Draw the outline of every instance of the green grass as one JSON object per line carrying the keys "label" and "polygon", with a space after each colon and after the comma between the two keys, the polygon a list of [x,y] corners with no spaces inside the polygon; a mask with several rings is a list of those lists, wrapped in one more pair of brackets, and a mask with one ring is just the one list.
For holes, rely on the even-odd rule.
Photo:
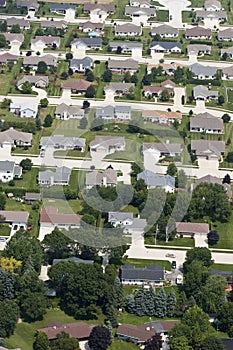
{"label": "green grass", "polygon": [[225,223],[221,223],[217,222],[218,223],[213,223],[211,229],[217,231],[220,237],[220,238],[217,244],[211,247],[214,248],[229,249],[233,249],[233,234],[232,230],[233,224],[233,211],[229,219],[229,222]]}
{"label": "green grass", "polygon": [[157,13],[156,20],[159,22],[168,22],[169,20],[169,11],[167,10],[158,10]]}
{"label": "green grass", "polygon": [[233,272],[233,264],[213,264],[214,265],[210,268],[220,271]]}
{"label": "green grass", "polygon": [[8,225],[0,224],[0,236],[9,236],[11,231],[11,229]]}
{"label": "green grass", "polygon": [[108,350],[135,350],[140,348],[136,345],[125,341],[120,340],[116,340],[114,339],[112,343],[108,348]]}
{"label": "green grass", "polygon": [[168,246],[186,247],[194,247],[194,239],[188,238],[176,238],[172,240],[172,241],[167,242],[157,240],[157,245],[162,245],[166,247],[166,246],[170,247]]}
{"label": "green grass", "polygon": [[170,271],[171,269],[171,264],[169,261],[165,260],[155,260],[147,259],[149,260],[143,259],[127,259],[123,262],[126,264],[134,265],[135,267],[142,268],[155,264],[159,265],[160,266],[164,266],[166,271],[167,270]]}

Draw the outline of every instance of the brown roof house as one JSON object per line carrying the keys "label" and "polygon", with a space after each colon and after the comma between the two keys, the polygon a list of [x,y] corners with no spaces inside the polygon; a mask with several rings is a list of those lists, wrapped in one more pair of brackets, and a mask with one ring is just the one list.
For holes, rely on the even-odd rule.
{"label": "brown roof house", "polygon": [[20,33],[3,33],[6,39],[6,42],[10,44],[11,47],[14,44],[19,44],[21,45],[23,43],[24,39],[24,35]]}
{"label": "brown roof house", "polygon": [[223,68],[222,71],[222,78],[226,80],[233,80],[233,66],[228,66],[230,67]]}
{"label": "brown roof house", "polygon": [[95,23],[90,21],[86,21],[88,22],[79,23],[79,29],[83,31],[85,33],[90,33],[94,32],[96,33],[103,34],[104,32],[104,27],[103,23]]}
{"label": "brown roof house", "polygon": [[144,110],[142,113],[142,117],[144,121],[148,121],[160,124],[173,124],[175,120],[177,120],[180,124],[182,120],[182,116],[181,112],[172,112],[157,110]]}
{"label": "brown roof house", "polygon": [[29,30],[30,28],[30,23],[29,21],[24,19],[11,17],[7,19],[7,26],[10,30],[14,25],[19,25],[20,29],[23,30]]}
{"label": "brown roof house", "polygon": [[198,157],[206,159],[206,160],[217,159],[218,159],[220,162],[225,152],[225,142],[223,141],[219,141],[213,140],[215,141],[205,140],[191,140],[191,151]]}
{"label": "brown roof house", "polygon": [[203,177],[196,180],[196,182],[192,185],[193,189],[195,189],[199,184],[204,183],[213,184],[217,184],[222,185],[227,193],[229,199],[230,199],[232,195],[231,186],[230,184],[226,183],[223,184],[221,179],[211,175],[207,175]]}
{"label": "brown roof house", "polygon": [[57,208],[49,206],[42,208],[40,215],[40,226],[43,227],[51,228],[51,232],[55,227],[62,229],[66,229],[67,230],[73,228],[79,228],[80,226],[82,216],[75,214],[63,214],[59,213]]}
{"label": "brown roof house", "polygon": [[204,113],[200,114],[199,114],[195,117],[191,117],[190,120],[190,132],[199,132],[209,134],[222,134],[224,131],[223,120],[216,117],[207,112]]}
{"label": "brown roof house", "polygon": [[48,48],[58,48],[60,45],[60,37],[56,36],[36,36],[35,38],[31,40],[31,50],[36,52],[39,51],[43,51],[43,49]]}
{"label": "brown roof house", "polygon": [[31,67],[35,69],[37,68],[38,63],[42,61],[46,63],[48,67],[56,66],[57,64],[57,59],[55,56],[48,54],[47,55],[39,56],[25,56],[23,60],[23,66],[26,66]]}
{"label": "brown roof house", "polygon": [[108,69],[109,69],[113,72],[123,74],[126,72],[130,72],[131,76],[132,75],[138,71],[138,62],[130,58],[130,59],[123,60],[109,59],[108,62]]}
{"label": "brown roof house", "polygon": [[186,30],[185,33],[185,39],[190,40],[211,40],[212,36],[212,32],[211,29],[207,29],[203,27],[197,26]]}
{"label": "brown roof house", "polygon": [[39,88],[44,88],[48,87],[49,81],[49,80],[48,76],[30,75],[26,75],[21,79],[19,80],[17,84],[17,88],[20,90],[22,89],[23,85],[26,81],[30,83],[32,85]]}
{"label": "brown roof house", "polygon": [[85,80],[81,79],[76,79],[78,80],[64,82],[61,86],[61,87],[64,91],[64,89],[68,90],[67,89],[71,90],[72,93],[78,94],[82,94],[86,93],[87,90],[90,85],[91,87],[91,83]]}
{"label": "brown roof house", "polygon": [[117,182],[117,171],[111,168],[107,168],[104,172],[99,172],[96,170],[93,171],[86,174],[85,185],[86,188],[89,189],[95,186],[103,186],[107,187],[111,186],[116,186]]}
{"label": "brown roof house", "polygon": [[115,152],[116,151],[121,151],[125,150],[125,144],[126,146],[125,139],[126,138],[119,136],[97,136],[96,135],[95,140],[91,141],[90,146],[90,151],[93,152],[102,152],[110,154]]}
{"label": "brown roof house", "polygon": [[112,4],[95,4],[87,3],[85,4],[84,5],[83,12],[86,13],[90,14],[90,17],[91,21],[96,22],[104,22],[109,15],[113,14],[115,10],[115,6]]}
{"label": "brown roof house", "polygon": [[29,213],[25,211],[14,211],[0,210],[0,217],[3,217],[2,221],[0,222],[14,226],[18,226],[17,227],[17,228],[15,227],[14,230],[17,230],[21,228],[25,229],[26,228],[29,217]]}
{"label": "brown roof house", "polygon": [[217,36],[217,37],[219,41],[233,41],[233,28],[227,28],[229,29],[219,30]]}
{"label": "brown roof house", "polygon": [[1,65],[5,65],[9,62],[13,62],[15,64],[17,63],[19,56],[10,54],[11,53],[3,53],[5,54],[1,54],[0,57],[0,63]]}
{"label": "brown roof house", "polygon": [[144,96],[146,97],[153,96],[160,97],[163,91],[163,90],[167,89],[170,94],[171,97],[174,96],[174,91],[175,83],[170,80],[167,80],[163,82],[162,81],[161,86],[145,86],[144,89]]}
{"label": "brown roof house", "polygon": [[112,82],[108,84],[110,85],[105,86],[104,90],[106,94],[106,92],[107,90],[113,92],[115,96],[119,97],[123,95],[125,95],[129,93],[130,89],[135,87],[135,84],[133,83],[128,83],[116,82]]}
{"label": "brown roof house", "polygon": [[142,34],[142,28],[141,26],[130,23],[127,23],[123,24],[117,24],[115,27],[115,35],[118,36],[141,36]]}
{"label": "brown roof house", "polygon": [[32,140],[32,133],[23,132],[15,130],[13,127],[12,127],[7,130],[0,132],[0,145],[2,146],[5,144],[9,144],[13,147],[18,146],[31,146]]}
{"label": "brown roof house", "polygon": [[57,339],[57,334],[58,334],[62,332],[68,333],[70,337],[74,337],[80,341],[88,340],[89,337],[92,330],[94,326],[92,325],[88,325],[87,323],[83,322],[78,322],[67,324],[63,324],[59,322],[50,322],[46,328],[38,329],[39,332],[43,332],[47,334],[49,341]]}
{"label": "brown roof house", "polygon": [[200,223],[182,222],[176,222],[176,230],[178,235],[184,237],[190,237],[201,236],[199,235],[206,237],[206,241],[207,240],[207,236],[209,232],[209,224],[205,223]]}
{"label": "brown roof house", "polygon": [[164,74],[172,76],[178,67],[181,67],[181,65],[177,63],[173,62],[169,63],[165,63],[153,64],[147,64],[147,73],[149,74],[151,73],[153,68],[155,68],[162,67],[163,71]]}

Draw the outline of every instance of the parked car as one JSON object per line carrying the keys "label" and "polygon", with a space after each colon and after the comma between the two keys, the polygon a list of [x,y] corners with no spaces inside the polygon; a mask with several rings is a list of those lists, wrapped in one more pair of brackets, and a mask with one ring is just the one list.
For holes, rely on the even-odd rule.
{"label": "parked car", "polygon": [[31,225],[27,227],[27,230],[30,231],[32,230],[32,226]]}
{"label": "parked car", "polygon": [[177,261],[172,261],[172,264],[171,265],[172,269],[176,269],[176,265],[177,267],[176,262]]}
{"label": "parked car", "polygon": [[175,255],[171,253],[168,253],[164,256],[166,257],[175,258],[176,256]]}
{"label": "parked car", "polygon": [[177,286],[178,285],[182,285],[183,283],[183,276],[179,274],[178,276],[177,274],[176,281]]}

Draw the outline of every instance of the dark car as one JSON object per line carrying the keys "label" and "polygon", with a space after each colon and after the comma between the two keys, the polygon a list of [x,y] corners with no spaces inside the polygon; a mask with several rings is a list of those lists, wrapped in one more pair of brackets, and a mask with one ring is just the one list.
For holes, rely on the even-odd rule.
{"label": "dark car", "polygon": [[176,261],[172,261],[171,267],[173,268],[171,269],[176,269]]}

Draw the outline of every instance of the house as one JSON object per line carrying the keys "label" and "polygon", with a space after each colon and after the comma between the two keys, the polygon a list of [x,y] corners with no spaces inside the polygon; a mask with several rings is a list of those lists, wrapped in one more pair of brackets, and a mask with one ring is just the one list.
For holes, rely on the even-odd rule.
{"label": "house", "polygon": [[15,55],[13,55],[7,52],[8,53],[1,54],[0,57],[0,65],[5,66],[3,65],[7,65],[8,62],[13,62],[15,64],[17,63],[19,56]]}
{"label": "house", "polygon": [[90,49],[95,50],[101,50],[102,48],[102,39],[100,38],[98,38],[82,37],[74,39],[71,43],[71,50],[77,49],[80,45],[85,47],[87,51],[88,50]]}
{"label": "house", "polygon": [[211,45],[199,44],[189,44],[191,45],[187,45],[187,54],[190,55],[194,54],[195,55],[210,55],[211,53]]}
{"label": "house", "polygon": [[77,6],[70,4],[64,4],[52,3],[50,6],[50,12],[52,13],[63,14],[67,14],[65,13],[69,10],[71,10],[75,12],[77,8]]}
{"label": "house", "polygon": [[89,189],[95,186],[114,187],[116,186],[117,182],[117,173],[114,169],[110,168],[108,168],[103,172],[99,172],[96,170],[93,171],[86,174],[85,183],[86,190],[87,189]]}
{"label": "house", "polygon": [[94,326],[88,324],[84,322],[78,322],[67,324],[63,324],[59,322],[56,321],[49,323],[47,327],[46,328],[38,329],[38,332],[42,332],[47,334],[49,341],[57,339],[57,335],[62,332],[63,332],[67,333],[70,337],[74,337],[80,341],[88,340],[89,337],[92,330]]}
{"label": "house", "polygon": [[216,78],[217,68],[217,67],[208,66],[204,66],[198,63],[193,63],[195,64],[190,65],[189,70],[194,74],[194,78],[196,79],[203,80],[207,79],[212,80]]}
{"label": "house", "polygon": [[222,9],[221,2],[217,0],[206,0],[203,7],[205,11],[220,11]]}
{"label": "house", "polygon": [[165,80],[167,81],[162,82],[160,87],[158,86],[145,86],[144,89],[144,96],[146,97],[153,96],[160,97],[164,89],[168,90],[168,93],[169,91],[171,97],[174,96],[174,91],[175,83],[170,80]]}
{"label": "house", "polygon": [[130,106],[126,106],[116,105],[114,109],[115,114],[115,118],[121,120],[129,120],[131,117],[131,108]]}
{"label": "house", "polygon": [[157,110],[145,110],[143,111],[142,112],[142,117],[144,121],[148,121],[157,123],[162,124],[173,124],[176,119],[180,124],[182,120],[182,116],[181,112],[172,112]]}
{"label": "house", "polygon": [[130,37],[141,36],[142,34],[142,28],[140,25],[136,25],[131,23],[126,23],[124,24],[117,24],[115,27],[115,35],[118,36],[132,36]]}
{"label": "house", "polygon": [[1,0],[0,3],[0,7],[6,7],[6,0]]}
{"label": "house", "polygon": [[68,257],[70,258],[58,259],[53,259],[52,265],[55,265],[59,263],[60,262],[75,262],[78,266],[81,263],[87,265],[92,265],[94,262],[94,260],[86,260],[75,257]]}
{"label": "house", "polygon": [[9,144],[13,147],[22,146],[31,146],[32,142],[32,133],[23,132],[15,130],[13,127],[8,128],[10,129],[0,132],[0,145],[2,148],[4,144]]}
{"label": "house", "polygon": [[86,93],[87,89],[91,86],[91,83],[85,80],[81,79],[78,79],[73,81],[69,81],[62,83],[61,88],[61,89],[65,90],[67,89],[71,90],[72,93],[78,94],[82,94]]}
{"label": "house", "polygon": [[140,179],[144,180],[145,184],[147,185],[147,189],[153,189],[158,187],[164,189],[165,191],[166,192],[173,193],[175,188],[175,178],[169,175],[160,175],[156,174],[149,170],[145,170],[137,175],[137,180],[141,180]]}
{"label": "house", "polygon": [[208,159],[206,160],[212,159],[216,159],[221,160],[225,152],[225,142],[223,141],[219,141],[213,140],[215,141],[205,140],[191,140],[191,151],[198,157]]}
{"label": "house", "polygon": [[25,195],[25,201],[31,203],[35,201],[41,201],[41,195],[40,193],[26,192]]}
{"label": "house", "polygon": [[23,30],[29,30],[30,28],[30,22],[27,20],[19,18],[11,17],[6,20],[7,24],[7,26],[10,30],[12,27],[12,26],[19,25],[20,29]]}
{"label": "house", "polygon": [[73,106],[71,105],[69,106],[64,103],[61,104],[56,106],[55,115],[56,119],[68,120],[71,119],[80,119],[84,117],[84,110],[77,106]]}
{"label": "house", "polygon": [[73,71],[71,72],[78,72],[85,73],[86,70],[90,70],[91,69],[93,64],[93,60],[89,57],[85,57],[81,59],[71,59],[69,63],[69,69]]}
{"label": "house", "polygon": [[201,236],[199,235],[206,237],[206,240],[209,232],[209,224],[205,223],[201,223],[183,222],[176,222],[176,231],[179,236],[186,237],[190,237],[194,238],[196,234],[196,236]]}
{"label": "house", "polygon": [[107,106],[102,108],[96,108],[95,114],[95,118],[105,119],[110,120],[112,119],[129,120],[131,116],[131,107],[129,106],[116,106],[114,107],[110,105]]}
{"label": "house", "polygon": [[223,120],[216,117],[207,112],[204,113],[200,114],[199,114],[195,117],[191,117],[190,120],[190,132],[199,132],[209,134],[223,134],[224,130]]}
{"label": "house", "polygon": [[25,56],[23,60],[23,65],[24,67],[29,66],[27,67],[37,68],[38,64],[38,63],[42,61],[46,63],[48,67],[53,67],[57,65],[57,59],[55,56],[48,54],[47,55],[35,56]]}
{"label": "house", "polygon": [[65,186],[69,185],[69,181],[71,173],[71,169],[64,166],[62,167],[57,167],[55,171],[49,170],[43,170],[39,171],[38,180],[38,184],[43,187],[49,187],[55,185],[60,185]]}
{"label": "house", "polygon": [[212,32],[211,29],[208,29],[203,27],[197,26],[195,26],[189,29],[186,29],[185,34],[185,39],[188,40],[211,40],[212,36]]}
{"label": "house", "polygon": [[150,74],[151,74],[153,68],[156,68],[161,67],[162,69],[163,74],[164,74],[172,76],[174,75],[174,73],[178,67],[181,67],[181,65],[177,63],[173,62],[169,63],[165,63],[153,64],[147,64],[147,73]]}
{"label": "house", "polygon": [[40,24],[41,28],[44,29],[51,28],[55,28],[59,30],[67,28],[67,24],[66,22],[62,20],[60,21],[44,20],[45,21],[41,21]]}
{"label": "house", "polygon": [[79,23],[79,29],[83,31],[85,33],[98,33],[100,35],[104,34],[104,27],[103,23],[95,23],[90,21],[86,21],[88,22]]}
{"label": "house", "polygon": [[132,18],[137,17],[142,17],[147,18],[147,20],[152,17],[155,17],[156,15],[156,9],[153,7],[142,7],[128,6],[128,4],[125,8],[125,16],[128,16]]}
{"label": "house", "polygon": [[23,85],[25,82],[29,82],[32,85],[39,88],[44,88],[48,87],[49,81],[49,80],[48,76],[30,75],[25,75],[24,77],[17,82],[17,87],[20,91],[22,89]]}
{"label": "house", "polygon": [[233,28],[229,28],[224,30],[219,30],[217,34],[217,39],[220,41],[233,41]]}
{"label": "house", "polygon": [[31,40],[31,49],[35,51],[37,50],[41,47],[48,48],[58,48],[60,45],[60,37],[56,36],[36,36],[35,38]]}
{"label": "house", "polygon": [[165,41],[164,42],[160,41],[152,41],[150,49],[151,53],[161,52],[166,53],[180,53],[182,52],[182,48],[181,43],[177,42],[173,42]]}
{"label": "house", "polygon": [[143,155],[146,153],[144,152],[154,153],[158,154],[159,157],[171,157],[180,156],[183,150],[183,145],[179,144],[171,143],[143,143],[142,150]]}
{"label": "house", "polygon": [[80,228],[80,227],[82,216],[75,214],[66,214],[58,213],[58,209],[56,207],[46,206],[48,207],[43,207],[40,214],[40,226],[43,227],[51,228],[51,231],[56,227],[60,229],[64,229],[68,230],[74,228]]}
{"label": "house", "polygon": [[197,181],[194,183],[193,184],[192,188],[195,189],[199,184],[204,183],[213,184],[217,184],[223,186],[226,192],[229,199],[231,199],[232,193],[231,189],[231,185],[227,183],[222,183],[222,179],[216,177],[211,175],[208,175],[203,177],[195,180]]}
{"label": "house", "polygon": [[233,66],[228,66],[230,67],[223,68],[222,71],[222,78],[226,80],[232,80],[233,78]]}
{"label": "house", "polygon": [[227,58],[228,58],[232,59],[233,57],[233,45],[232,47],[228,47],[228,48],[221,49],[221,54],[220,52],[221,57],[226,54]]}
{"label": "house", "polygon": [[193,96],[195,100],[205,100],[203,101],[210,100],[217,100],[218,98],[218,91],[215,91],[207,88],[206,86],[202,85],[198,85],[193,88]]}
{"label": "house", "polygon": [[11,112],[18,116],[22,118],[36,118],[38,111],[38,106],[35,102],[27,101],[26,100],[23,102],[11,102],[10,107],[10,112]]}
{"label": "house", "polygon": [[12,46],[14,44],[22,45],[21,44],[23,43],[24,39],[24,35],[20,33],[3,33],[3,34],[5,37],[7,43]]}
{"label": "house", "polygon": [[[14,211],[0,210],[0,218],[4,218],[1,221],[2,223],[10,225],[14,227],[14,231],[15,230],[22,229],[26,229],[28,220],[29,218],[29,213],[25,211]],[[16,229],[15,227],[16,225],[17,227]]]}
{"label": "house", "polygon": [[210,20],[224,21],[227,20],[227,15],[226,11],[210,11],[200,10],[196,10],[195,15],[195,17],[200,19],[203,20],[209,19]]}
{"label": "house", "polygon": [[162,38],[178,38],[178,29],[165,24],[157,27],[153,27],[151,30],[151,36],[159,35]]}
{"label": "house", "polygon": [[16,3],[16,7],[19,8],[25,8],[29,11],[36,11],[34,12],[38,11],[39,7],[39,5],[37,1],[38,0],[17,0]]}
{"label": "house", "polygon": [[145,8],[149,8],[151,5],[151,1],[149,0],[130,0],[130,6],[140,7]]}
{"label": "house", "polygon": [[104,91],[106,92],[108,90],[113,92],[115,96],[117,96],[119,97],[123,95],[127,95],[129,93],[130,89],[135,87],[135,84],[133,83],[124,83],[120,82],[118,83],[112,82],[108,84],[110,85],[105,86]]}
{"label": "house", "polygon": [[108,46],[110,47],[111,51],[117,51],[120,46],[121,50],[121,53],[129,53],[133,51],[131,50],[138,49],[142,49],[143,44],[136,42],[128,42],[122,41],[124,42],[119,41],[115,41],[113,42],[109,42]]}
{"label": "house", "polygon": [[223,344],[225,347],[224,349],[227,350],[232,350],[233,348],[233,339],[231,338],[221,338],[221,340]]}
{"label": "house", "polygon": [[145,226],[146,228],[147,223],[146,219],[141,219],[140,217],[136,218],[133,218],[133,213],[115,212],[109,212],[108,215],[108,222],[112,224],[115,227],[120,227],[124,229],[124,233],[127,234],[131,234],[137,232],[144,232]]}
{"label": "house", "polygon": [[131,265],[122,265],[121,267],[120,278],[123,285],[144,285],[146,284],[154,286],[163,286],[164,278],[165,280],[164,273],[164,267],[162,266],[157,265],[153,264],[155,265],[151,265],[144,268],[137,268]]}
{"label": "house", "polygon": [[99,4],[84,3],[83,10],[84,13],[90,14],[90,17],[93,22],[100,22],[98,21],[104,22],[108,16],[114,14],[115,8],[116,7],[112,4],[105,4],[97,3]]}
{"label": "house", "polygon": [[66,137],[62,135],[55,135],[51,136],[45,136],[41,137],[40,142],[40,148],[45,149],[48,147],[51,148],[62,150],[77,150],[81,152],[83,152],[85,148],[86,139],[85,138],[71,137]]}
{"label": "house", "polygon": [[22,175],[22,167],[15,164],[15,162],[6,160],[8,161],[0,161],[0,181],[4,183],[8,182],[14,179],[15,178],[20,178]]}
{"label": "house", "polygon": [[116,73],[123,74],[126,72],[130,72],[131,76],[132,75],[138,71],[138,62],[130,58],[130,59],[121,60],[113,59],[109,59],[108,62],[108,69],[112,70],[111,71]]}
{"label": "house", "polygon": [[126,146],[125,139],[126,138],[119,136],[98,136],[98,134],[92,142],[91,140],[90,147],[90,151],[94,152],[98,152],[113,153],[116,151],[121,151],[125,150],[125,144]]}

